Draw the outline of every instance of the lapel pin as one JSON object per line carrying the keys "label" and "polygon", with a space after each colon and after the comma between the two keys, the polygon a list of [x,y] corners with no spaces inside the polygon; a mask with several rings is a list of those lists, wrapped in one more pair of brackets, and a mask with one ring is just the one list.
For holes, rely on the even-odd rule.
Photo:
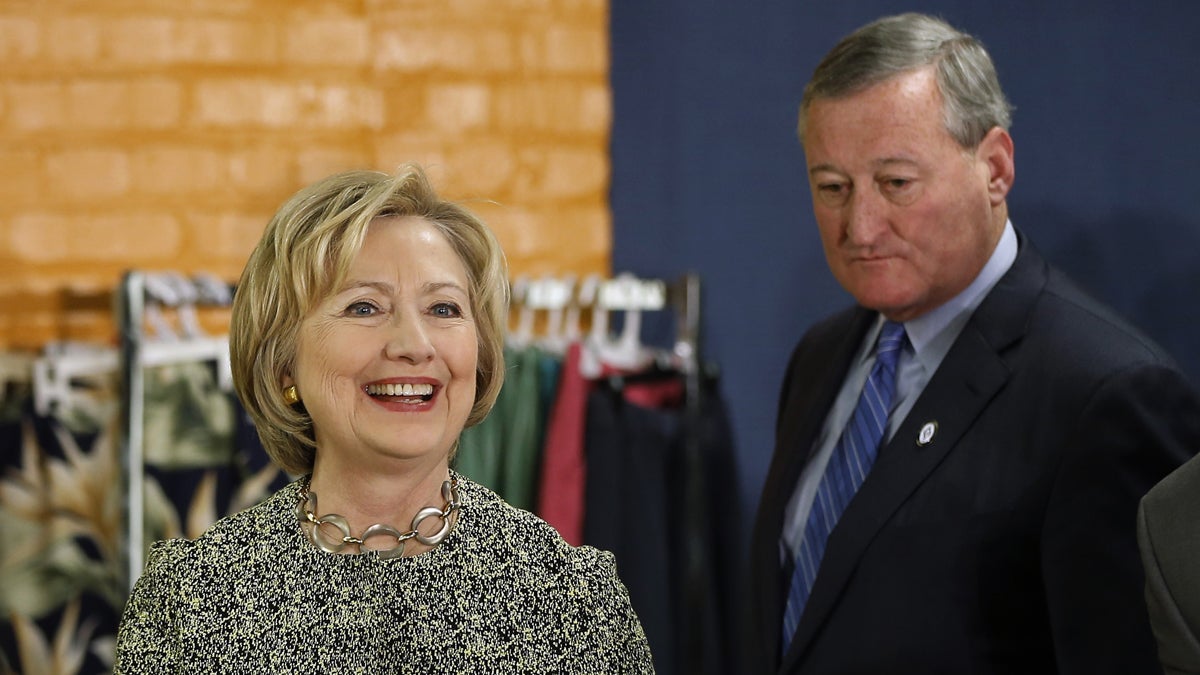
{"label": "lapel pin", "polygon": [[931,443],[937,431],[938,425],[936,421],[931,421],[925,423],[920,430],[917,439],[918,446],[925,446]]}

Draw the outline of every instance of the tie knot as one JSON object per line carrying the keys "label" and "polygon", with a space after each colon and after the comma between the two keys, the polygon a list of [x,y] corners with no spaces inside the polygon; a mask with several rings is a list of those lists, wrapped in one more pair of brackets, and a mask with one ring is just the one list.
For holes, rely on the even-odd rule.
{"label": "tie knot", "polygon": [[894,361],[900,349],[901,349],[906,336],[904,326],[901,322],[886,321],[883,326],[878,339],[877,348],[877,354],[881,356],[889,353],[888,360]]}

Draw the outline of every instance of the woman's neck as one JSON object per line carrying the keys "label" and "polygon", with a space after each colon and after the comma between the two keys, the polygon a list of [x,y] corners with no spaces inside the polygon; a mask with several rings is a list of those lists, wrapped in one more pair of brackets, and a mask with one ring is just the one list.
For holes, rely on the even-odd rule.
{"label": "woman's neck", "polygon": [[[441,486],[449,477],[447,460],[405,463],[385,472],[374,468],[367,470],[330,460],[323,461],[319,451],[309,486],[309,492],[318,495],[318,516],[337,513],[347,519],[353,537],[360,536],[364,530],[377,523],[389,525],[402,532],[409,532],[414,517],[423,508],[434,507],[440,510],[446,505]],[[429,549],[414,539],[408,541],[405,550],[407,556]],[[422,530],[435,529],[435,518],[423,525]]]}

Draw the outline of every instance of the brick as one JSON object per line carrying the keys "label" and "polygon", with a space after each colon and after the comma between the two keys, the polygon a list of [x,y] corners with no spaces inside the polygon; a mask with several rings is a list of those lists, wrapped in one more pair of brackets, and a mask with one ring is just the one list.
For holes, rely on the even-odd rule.
{"label": "brick", "polygon": [[61,332],[59,339],[70,341],[83,341],[107,343],[115,342],[117,331],[112,314],[93,311],[68,311],[63,313],[63,320],[59,328]]}
{"label": "brick", "polygon": [[58,315],[54,313],[40,315],[23,312],[24,316],[14,322],[9,328],[6,336],[8,343],[5,347],[13,349],[40,351],[43,346],[52,341],[65,339],[58,326]]}
{"label": "brick", "polygon": [[66,88],[67,124],[79,129],[114,130],[135,129],[166,129],[180,124],[182,101],[182,87],[166,78],[146,79],[109,78],[70,83]]}
{"label": "brick", "polygon": [[165,129],[179,126],[182,122],[183,88],[179,81],[166,78],[138,79],[129,85],[129,98],[130,122],[133,127],[145,129]]}
{"label": "brick", "polygon": [[121,196],[127,193],[130,186],[130,175],[127,156],[119,150],[96,149],[92,150],[64,151],[49,155],[46,160],[46,176],[49,183],[54,186],[56,193],[67,199],[85,200]]}
{"label": "brick", "polygon": [[611,254],[611,218],[606,207],[537,209],[480,203],[472,208],[494,231],[509,260],[511,277],[524,273],[561,272],[570,271],[579,274],[606,271]]}
{"label": "brick", "polygon": [[106,58],[117,64],[147,64],[160,65],[172,63],[174,54],[175,28],[174,22],[167,18],[145,17],[118,19],[106,24],[102,32],[102,58]]}
{"label": "brick", "polygon": [[21,83],[5,86],[6,98],[8,105],[6,116],[8,126],[18,132],[30,132],[64,128],[66,124],[66,98],[63,86],[52,82]]}
{"label": "brick", "polygon": [[551,225],[541,233],[546,249],[559,250],[582,259],[591,258],[607,259],[611,252],[611,215],[605,203],[592,206],[547,209],[543,222]]}
{"label": "brick", "polygon": [[507,192],[515,178],[518,164],[517,157],[510,144],[498,140],[492,141],[468,142],[451,150],[447,164],[455,174],[455,184],[460,192],[477,198],[492,199],[498,195]]}
{"label": "brick", "polygon": [[582,86],[578,101],[579,113],[579,131],[607,135],[612,123],[612,101],[611,90],[606,83],[590,83]]}
{"label": "brick", "polygon": [[182,23],[177,27],[174,48],[174,59],[181,63],[198,64],[258,65],[271,64],[278,60],[278,32],[275,26],[267,22],[209,18],[190,20]]}
{"label": "brick", "polygon": [[545,150],[526,151],[540,155],[538,171],[532,185],[528,186],[532,191],[527,198],[536,203],[545,200],[582,198],[591,195],[602,195],[607,193],[609,173],[609,164],[604,152],[588,147],[570,148],[553,147]]}
{"label": "brick", "polygon": [[223,126],[263,126],[281,128],[296,126],[313,127],[363,126],[371,128],[381,126],[383,105],[380,93],[364,86],[320,85],[309,83],[285,83],[259,79],[253,80],[211,81],[201,83],[196,90],[196,119],[200,124]]}
{"label": "brick", "polygon": [[403,24],[399,27],[380,29],[376,35],[377,46],[373,62],[377,68],[413,72],[432,70],[462,73],[501,72],[514,70],[517,62],[515,40],[506,30],[486,28],[450,28],[437,25],[421,25]]}
{"label": "brick", "polygon": [[[440,134],[435,134],[427,131],[383,135],[373,143],[374,155],[373,164],[391,172],[405,162],[414,162],[420,164],[428,171],[444,171],[448,163],[447,139]],[[441,184],[435,181],[435,186]]]}
{"label": "brick", "polygon": [[232,185],[241,192],[256,195],[272,195],[282,200],[284,194],[297,187],[294,153],[280,145],[274,144],[263,144],[234,150],[227,160],[227,174]]}
{"label": "brick", "polygon": [[39,24],[35,19],[23,17],[5,16],[0,16],[0,62],[8,64],[16,62],[26,62],[35,60],[40,54],[41,41],[39,33]]}
{"label": "brick", "polygon": [[213,260],[223,260],[227,262],[222,270],[205,270],[225,278],[236,278],[249,255],[260,238],[272,215],[272,211],[266,210],[258,213],[230,212],[212,214],[208,213],[189,213],[185,218],[185,226],[190,244],[188,251],[196,252],[203,251],[206,265],[210,267]]}
{"label": "brick", "polygon": [[344,66],[360,65],[367,63],[371,48],[370,33],[365,19],[347,18],[314,17],[310,19],[289,21],[284,25],[282,35],[284,60],[300,64]]}
{"label": "brick", "polygon": [[383,126],[383,98],[380,92],[366,86],[320,85],[307,84],[298,87],[296,101],[299,108],[299,116],[298,123],[322,128],[355,127],[377,128]]}
{"label": "brick", "polygon": [[365,165],[359,152],[354,150],[341,147],[328,147],[322,148],[307,149],[300,152],[297,158],[300,183],[305,185],[319,180],[336,172],[353,169],[372,168]]}
{"label": "brick", "polygon": [[428,126],[425,122],[427,105],[426,88],[423,83],[411,81],[416,78],[406,78],[408,83],[401,81],[393,85],[385,84],[380,87],[384,110],[384,117],[389,133],[407,133],[415,131],[429,133]]}
{"label": "brick", "polygon": [[428,122],[438,129],[444,131],[457,131],[485,126],[490,120],[491,93],[485,84],[464,83],[462,84],[434,85],[428,89],[426,103],[426,117]]}
{"label": "brick", "polygon": [[511,21],[514,14],[527,13],[532,14],[546,12],[552,9],[555,0],[444,0],[445,5],[456,14],[477,20],[482,17],[503,17]]}
{"label": "brick", "polygon": [[[265,89],[271,84],[263,80],[238,79],[226,81],[202,81],[196,85],[193,98],[195,107],[194,118],[200,125],[235,126],[260,124],[264,122]],[[281,120],[285,125],[289,120]]]}
{"label": "brick", "polygon": [[165,195],[177,194],[204,193],[217,190],[228,182],[225,172],[226,163],[221,153],[211,149],[186,147],[159,146],[140,149],[134,152],[131,159],[132,186],[138,193]]}
{"label": "brick", "polygon": [[87,129],[115,129],[128,127],[131,119],[129,88],[128,81],[107,79],[100,81],[91,81],[73,82],[67,86],[67,121],[72,127]]}
{"label": "brick", "polygon": [[27,261],[39,263],[75,263],[80,262],[127,261],[136,264],[152,261],[169,260],[178,253],[180,241],[180,227],[172,217],[159,214],[94,215],[90,214],[68,215],[53,213],[24,213],[13,218],[9,241],[13,254]]}
{"label": "brick", "polygon": [[610,113],[608,109],[610,99],[607,86],[569,79],[556,78],[547,80],[528,80],[500,88],[496,95],[496,124],[500,129],[532,130],[556,133],[607,132]]}
{"label": "brick", "polygon": [[601,27],[595,26],[582,27],[574,26],[551,26],[546,29],[543,40],[544,52],[541,65],[548,71],[557,72],[574,72],[606,74],[608,70],[608,37]]}
{"label": "brick", "polygon": [[62,63],[94,63],[99,59],[101,48],[101,23],[96,17],[57,17],[48,21],[46,29],[46,44],[44,52],[49,60]]}
{"label": "brick", "polygon": [[543,247],[539,234],[542,229],[541,215],[528,208],[502,203],[479,202],[472,205],[472,209],[493,231],[510,261],[510,266],[517,267],[517,262],[539,257]]}
{"label": "brick", "polygon": [[42,203],[42,186],[41,157],[39,152],[31,149],[0,149],[0,202],[8,207],[32,205]]}

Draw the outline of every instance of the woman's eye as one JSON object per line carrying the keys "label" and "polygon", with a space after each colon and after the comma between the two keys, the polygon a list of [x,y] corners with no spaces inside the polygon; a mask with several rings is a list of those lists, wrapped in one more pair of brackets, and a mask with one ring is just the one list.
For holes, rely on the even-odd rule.
{"label": "woman's eye", "polygon": [[352,303],[346,310],[346,315],[357,317],[367,317],[375,315],[379,309],[367,301]]}
{"label": "woman's eye", "polygon": [[437,303],[430,309],[435,316],[449,318],[456,318],[461,316],[461,310],[455,303]]}

